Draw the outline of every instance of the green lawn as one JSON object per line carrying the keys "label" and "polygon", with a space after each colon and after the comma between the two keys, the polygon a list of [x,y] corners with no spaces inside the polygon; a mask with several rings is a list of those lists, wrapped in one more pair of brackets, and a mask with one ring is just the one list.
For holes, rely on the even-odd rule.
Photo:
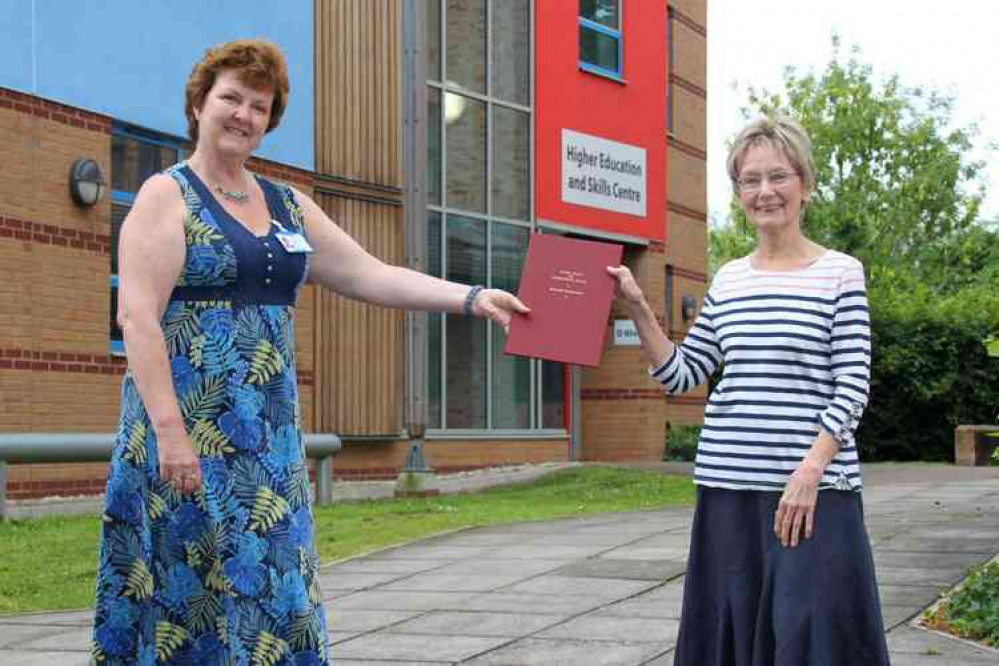
{"label": "green lawn", "polygon": [[[561,471],[533,483],[470,494],[440,496],[431,498],[366,501],[316,508],[316,534],[322,562],[328,562],[461,527],[546,519],[606,512],[648,509],[694,502],[694,487],[689,478],[644,471],[594,467]],[[99,519],[95,517],[66,517],[0,522],[0,613],[82,608],[92,605],[96,568]]]}

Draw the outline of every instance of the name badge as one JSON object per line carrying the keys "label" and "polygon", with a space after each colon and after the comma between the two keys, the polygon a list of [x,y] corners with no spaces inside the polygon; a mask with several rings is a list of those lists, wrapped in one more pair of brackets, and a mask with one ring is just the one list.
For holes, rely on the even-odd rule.
{"label": "name badge", "polygon": [[310,253],[314,251],[302,233],[288,231],[281,228],[281,230],[275,234],[275,237],[288,253]]}

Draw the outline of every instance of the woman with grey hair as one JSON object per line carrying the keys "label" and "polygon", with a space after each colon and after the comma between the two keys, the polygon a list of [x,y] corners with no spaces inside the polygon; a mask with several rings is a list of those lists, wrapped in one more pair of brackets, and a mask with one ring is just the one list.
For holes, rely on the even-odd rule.
{"label": "woman with grey hair", "polygon": [[889,664],[870,544],[864,524],[858,452],[854,434],[868,400],[871,342],[863,266],[854,258],[811,241],[801,231],[802,212],[816,185],[809,138],[800,124],[786,117],[753,119],[736,137],[728,158],[728,172],[740,204],[758,234],[755,251],[722,267],[711,282],[702,311],[681,345],[669,341],[627,267],[608,267],[635,324],[653,377],[674,395],[702,385],[721,366],[722,378],[709,397],[695,464],[697,498],[675,664],[679,666],[880,666]]}

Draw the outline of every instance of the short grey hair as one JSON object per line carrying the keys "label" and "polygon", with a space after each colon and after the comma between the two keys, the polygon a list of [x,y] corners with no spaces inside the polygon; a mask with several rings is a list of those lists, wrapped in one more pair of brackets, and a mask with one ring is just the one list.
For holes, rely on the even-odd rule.
{"label": "short grey hair", "polygon": [[800,176],[806,192],[812,192],[815,187],[815,172],[810,139],[806,131],[799,122],[785,115],[760,116],[746,124],[734,139],[728,155],[726,166],[734,191],[739,192],[738,181],[743,159],[750,148],[762,145],[769,145],[783,153]]}

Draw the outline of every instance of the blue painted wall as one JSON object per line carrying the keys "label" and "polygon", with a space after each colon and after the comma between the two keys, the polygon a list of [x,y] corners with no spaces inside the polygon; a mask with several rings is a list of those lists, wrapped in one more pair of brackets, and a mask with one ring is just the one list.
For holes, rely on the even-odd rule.
{"label": "blue painted wall", "polygon": [[0,85],[102,114],[118,120],[185,138],[184,85],[193,66],[209,46],[237,38],[260,37],[275,42],[287,58],[291,88],[289,103],[280,127],[266,136],[257,155],[313,171],[313,0],[86,0],[78,3],[65,0],[1,0],[0,9]]}

